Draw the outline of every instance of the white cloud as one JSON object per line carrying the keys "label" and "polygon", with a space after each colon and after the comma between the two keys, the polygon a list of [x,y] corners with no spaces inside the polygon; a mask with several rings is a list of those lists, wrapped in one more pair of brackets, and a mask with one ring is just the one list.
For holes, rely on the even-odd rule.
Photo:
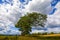
{"label": "white cloud", "polygon": [[47,32],[53,32],[57,33],[60,32],[60,5],[59,7],[60,3],[60,1],[55,7],[56,9],[57,7],[57,9],[53,15],[48,15],[47,21],[47,25],[45,25],[49,28],[47,28]]}
{"label": "white cloud", "polygon": [[26,7],[26,10],[30,12],[34,12],[32,11],[37,12],[38,12],[46,14],[49,14],[53,8],[51,6],[51,0],[33,0],[30,2],[29,3]]}
{"label": "white cloud", "polygon": [[59,33],[60,31],[60,27],[57,27],[53,28],[48,28],[47,31],[49,34],[50,32]]}
{"label": "white cloud", "polygon": [[[10,26],[8,25],[13,24],[12,26],[16,23],[21,16],[22,15],[24,15],[24,13],[29,12],[33,12],[33,11],[42,13],[49,14],[53,8],[52,9],[50,2],[52,1],[50,0],[33,0],[28,3],[28,5],[22,5],[25,3],[21,4],[19,0],[12,0],[12,2],[11,2],[8,0],[5,1],[9,2],[9,4],[7,3],[8,4],[4,4],[6,3],[0,4],[0,27],[1,29],[3,27],[4,29],[5,30],[0,33],[4,33],[6,31],[6,32],[10,30]],[[60,14],[60,5],[59,7],[60,3],[58,3],[56,7],[57,9],[57,11],[52,15],[48,15],[47,21],[48,19],[47,26],[56,26],[54,25],[59,26],[60,26],[60,21],[59,23],[60,19],[60,16],[59,18]],[[36,32],[44,32],[44,30],[41,31],[37,30],[33,31]],[[22,10],[20,7],[21,7],[21,5],[25,7],[26,8]],[[13,3],[13,6],[11,6],[11,3]],[[24,0],[27,2],[28,2],[28,0]],[[13,30],[10,31],[15,32],[15,30],[11,31]],[[47,31],[50,30],[49,28]],[[17,30],[16,34],[18,32]],[[2,1],[4,2],[5,0]],[[6,30],[6,29],[7,29],[8,30]],[[58,29],[57,28],[57,30],[58,30]],[[2,26],[2,27],[1,27],[1,26]]]}
{"label": "white cloud", "polygon": [[31,31],[33,32],[30,33],[43,33],[47,31],[42,30],[35,30],[37,29]]}
{"label": "white cloud", "polygon": [[49,22],[47,23],[49,26],[52,25],[56,26],[60,26],[60,21],[59,23],[60,19],[60,5],[59,7],[60,3],[60,1],[55,7],[57,8],[56,12],[52,15],[48,15],[47,21]]}
{"label": "white cloud", "polygon": [[[14,27],[16,26],[14,25],[19,19],[22,15],[23,14],[25,14],[21,12],[23,12],[22,9],[23,8],[19,8],[23,5],[24,6],[24,4],[23,4],[18,0],[10,0],[12,1],[8,0],[2,0],[3,2],[4,3],[0,4],[0,28],[4,28],[2,29],[4,30],[0,31],[2,33],[7,33],[12,32],[9,34],[15,33],[13,32],[18,33],[20,33],[17,28],[17,31],[15,28],[14,30],[10,28],[9,24],[10,25]],[[26,0],[26,1],[30,2],[27,0]],[[7,3],[6,4],[6,2],[7,2]],[[11,5],[12,4],[14,5]]]}

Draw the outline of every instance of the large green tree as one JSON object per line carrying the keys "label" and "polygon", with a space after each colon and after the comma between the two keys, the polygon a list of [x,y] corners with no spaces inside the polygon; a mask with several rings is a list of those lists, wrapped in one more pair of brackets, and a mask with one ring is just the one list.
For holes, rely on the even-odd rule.
{"label": "large green tree", "polygon": [[32,26],[39,26],[44,27],[46,21],[47,15],[34,12],[30,13],[27,13],[25,16],[21,17],[19,21],[17,22],[16,27],[19,27],[21,29],[19,30],[23,32],[21,33],[22,35],[29,34],[31,31]]}

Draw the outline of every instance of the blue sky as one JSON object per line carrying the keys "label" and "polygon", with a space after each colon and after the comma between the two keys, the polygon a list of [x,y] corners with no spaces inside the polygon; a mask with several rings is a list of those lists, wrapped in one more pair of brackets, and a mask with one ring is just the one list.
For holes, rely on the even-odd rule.
{"label": "blue sky", "polygon": [[[59,2],[59,0],[11,0],[9,1],[9,0],[3,0],[4,1],[0,0],[0,14],[1,15],[0,18],[1,19],[0,22],[2,22],[2,23],[0,23],[0,25],[1,27],[0,28],[2,28],[3,27],[3,29],[1,29],[2,31],[0,31],[0,33],[10,33],[13,34],[13,31],[18,34],[20,31],[18,31],[19,28],[17,28],[15,27],[15,24],[19,18],[21,17],[22,15],[24,15],[26,12],[40,12],[44,14],[47,14],[48,17],[47,19],[48,21],[47,21],[47,24],[45,28],[38,28],[36,29],[36,28],[34,28],[32,29],[32,32],[38,31],[37,32],[44,32],[44,31],[47,31],[47,32],[50,31],[51,32],[52,29],[57,29],[54,31],[53,32],[55,32],[58,31],[59,33],[60,31],[58,31],[60,27],[59,26],[60,26],[60,22],[59,21],[60,20],[60,17],[59,16],[60,16],[60,14],[59,14],[59,4],[60,4]],[[7,27],[5,28],[5,26]],[[5,32],[3,30],[5,30]],[[13,1],[15,1],[13,2]],[[38,4],[38,3],[40,3]],[[7,11],[7,10],[9,10]],[[6,23],[4,24],[4,23]],[[6,29],[7,28],[7,30]],[[51,28],[53,28],[51,29]],[[34,31],[34,30],[36,30]],[[58,11],[57,10],[58,10]],[[59,16],[58,16],[59,15]],[[41,30],[41,31],[40,31]]]}
{"label": "blue sky", "polygon": [[2,0],[0,0],[0,3],[3,3]]}

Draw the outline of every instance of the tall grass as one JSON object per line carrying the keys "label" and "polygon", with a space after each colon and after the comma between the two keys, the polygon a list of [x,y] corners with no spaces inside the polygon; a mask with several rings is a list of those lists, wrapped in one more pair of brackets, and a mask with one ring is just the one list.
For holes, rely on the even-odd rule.
{"label": "tall grass", "polygon": [[60,40],[60,36],[49,36],[45,37],[42,35],[40,35],[40,36],[36,34],[37,35],[35,35],[31,34],[33,35],[21,36],[0,36],[0,40]]}

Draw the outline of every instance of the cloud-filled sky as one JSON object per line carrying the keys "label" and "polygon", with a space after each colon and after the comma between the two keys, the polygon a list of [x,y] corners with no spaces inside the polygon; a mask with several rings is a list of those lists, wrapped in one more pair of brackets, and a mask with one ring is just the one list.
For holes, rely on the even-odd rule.
{"label": "cloud-filled sky", "polygon": [[[2,32],[2,34],[6,33],[7,34],[15,34],[12,32],[15,32],[17,34],[21,33],[17,30],[20,29],[15,27],[15,23],[17,23],[17,22],[22,15],[23,17],[23,15],[27,13],[25,12],[37,12],[45,14],[47,14],[47,17],[48,15],[46,26],[45,24],[46,27],[42,29],[40,27],[40,30],[37,29],[39,28],[32,30],[32,34],[34,32],[46,32],[44,31],[48,32],[60,32],[59,30],[60,28],[60,21],[59,23],[60,19],[60,16],[59,18],[60,14],[60,5],[59,7],[60,3],[59,0],[0,0],[0,35]],[[46,29],[46,30],[45,31],[45,29]],[[56,30],[55,31],[55,29],[56,29]],[[52,30],[53,30],[54,31],[52,31]]]}

